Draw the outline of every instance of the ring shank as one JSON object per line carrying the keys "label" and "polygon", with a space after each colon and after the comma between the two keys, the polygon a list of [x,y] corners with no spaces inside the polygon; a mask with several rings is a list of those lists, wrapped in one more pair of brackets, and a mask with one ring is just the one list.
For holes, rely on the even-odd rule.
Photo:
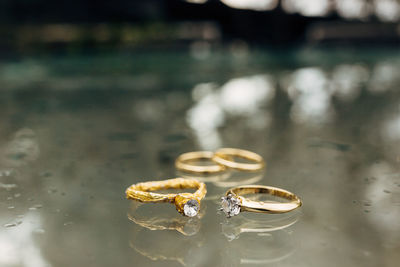
{"label": "ring shank", "polygon": [[[212,160],[216,162],[221,165],[234,169],[242,171],[257,171],[262,170],[265,166],[265,162],[261,156],[253,152],[247,150],[232,148],[223,148],[216,151]],[[231,157],[237,157],[245,159],[254,162],[252,163],[242,163],[234,161]]]}
{"label": "ring shank", "polygon": [[196,152],[191,152],[185,153],[181,155],[176,159],[175,164],[176,168],[179,170],[187,172],[202,173],[206,174],[209,173],[217,173],[225,170],[225,166],[217,164],[207,165],[194,165],[189,163],[190,161],[199,160],[209,160],[211,163],[214,153],[210,151],[194,151]]}
{"label": "ring shank", "polygon": [[199,182],[195,180],[191,180],[182,178],[177,178],[160,181],[153,181],[135,184],[127,188],[126,193],[126,198],[136,200],[143,202],[149,202],[153,203],[160,202],[175,202],[175,197],[179,194],[165,194],[150,192],[149,191],[163,190],[170,189],[182,189],[193,188],[198,190],[192,196],[202,199],[206,193],[206,188],[204,183]]}
{"label": "ring shank", "polygon": [[[301,200],[294,194],[288,191],[279,188],[267,186],[257,185],[253,185],[249,186],[242,186],[230,189],[226,194],[231,194],[237,196],[241,201],[241,211],[248,211],[264,213],[283,213],[291,211],[301,206],[302,204]],[[246,195],[247,194],[267,194],[280,197],[291,201],[289,202],[269,202],[249,200],[241,195]]]}

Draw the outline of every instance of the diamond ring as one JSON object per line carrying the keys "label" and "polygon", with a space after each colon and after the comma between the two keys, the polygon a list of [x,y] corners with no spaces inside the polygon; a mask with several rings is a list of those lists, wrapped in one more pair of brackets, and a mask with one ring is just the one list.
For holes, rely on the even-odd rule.
{"label": "diamond ring", "polygon": [[[291,211],[301,206],[302,203],[298,196],[288,191],[279,188],[267,186],[257,185],[247,185],[245,186],[241,186],[229,189],[226,193],[226,196],[221,198],[221,210],[223,210],[227,217],[231,217],[237,215],[242,211],[246,211],[262,213],[283,213]],[[276,202],[258,201],[250,200],[242,196],[247,194],[267,194],[289,200],[288,202]]]}
{"label": "diamond ring", "polygon": [[[137,200],[138,201],[148,203],[156,203],[165,202],[174,203],[178,212],[189,217],[194,217],[199,213],[201,200],[205,197],[207,191],[205,184],[196,180],[192,180],[181,178],[175,178],[162,181],[151,181],[132,185],[126,189],[126,195],[127,199]],[[185,189],[188,188],[193,188],[198,190],[193,193],[165,194],[150,192],[151,191],[171,189]]]}

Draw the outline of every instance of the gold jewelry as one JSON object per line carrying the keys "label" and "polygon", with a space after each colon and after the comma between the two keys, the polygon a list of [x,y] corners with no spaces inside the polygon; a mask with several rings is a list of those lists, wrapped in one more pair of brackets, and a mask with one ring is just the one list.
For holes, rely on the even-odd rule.
{"label": "gold jewelry", "polygon": [[176,159],[175,164],[176,168],[181,171],[187,172],[198,173],[208,174],[209,173],[217,173],[225,170],[226,169],[223,165],[215,164],[214,161],[212,165],[194,165],[189,163],[192,161],[207,160],[212,162],[212,159],[214,155],[214,153],[210,151],[194,151],[196,152],[191,152],[185,153],[181,155]]}
{"label": "gold jewelry", "polygon": [[[262,213],[283,213],[291,211],[301,206],[302,204],[301,200],[294,194],[288,191],[279,188],[267,186],[257,185],[248,185],[244,186],[241,186],[229,189],[226,193],[226,196],[221,198],[222,202],[222,209],[228,217],[230,217],[238,214],[242,211],[248,211]],[[245,195],[247,194],[267,194],[280,197],[291,201],[289,202],[270,202],[256,201],[250,200],[240,195]]]}
{"label": "gold jewelry", "polygon": [[[127,199],[131,199],[147,203],[154,203],[165,202],[174,203],[178,212],[189,217],[193,217],[198,214],[201,200],[206,196],[206,185],[203,183],[196,180],[192,180],[181,178],[176,178],[162,181],[151,181],[132,185],[126,189],[126,195]],[[150,191],[172,189],[185,189],[188,188],[194,188],[198,190],[194,193],[166,194],[148,192]]]}
{"label": "gold jewelry", "polygon": [[[235,169],[241,171],[259,171],[265,167],[265,162],[261,156],[253,152],[246,150],[239,149],[233,148],[223,148],[216,151],[212,159],[214,161],[219,164],[229,168]],[[237,162],[232,159],[233,157],[237,157],[249,160],[255,163],[243,163]]]}

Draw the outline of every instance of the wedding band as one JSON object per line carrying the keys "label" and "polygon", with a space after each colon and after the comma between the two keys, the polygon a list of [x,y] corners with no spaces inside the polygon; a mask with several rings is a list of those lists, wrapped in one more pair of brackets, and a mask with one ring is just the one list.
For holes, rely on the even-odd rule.
{"label": "wedding band", "polygon": [[[212,158],[212,160],[219,164],[229,168],[241,171],[257,171],[262,170],[265,166],[265,162],[261,156],[253,152],[246,150],[239,149],[233,148],[224,148],[217,150]],[[234,161],[233,157],[237,157],[252,161],[253,163],[243,163]]]}
{"label": "wedding band", "polygon": [[[176,159],[175,164],[176,168],[181,171],[187,172],[198,173],[208,174],[209,173],[217,173],[225,170],[226,168],[222,165],[217,164],[211,160],[213,159],[214,153],[210,151],[197,151],[185,153],[181,155]],[[196,165],[189,163],[192,161],[199,161],[201,160],[207,160],[213,163],[212,165]]]}
{"label": "wedding band", "polygon": [[[154,203],[165,202],[174,203],[178,212],[189,217],[194,217],[199,213],[201,200],[206,196],[206,185],[203,183],[196,180],[192,180],[181,178],[175,178],[162,181],[152,181],[140,183],[132,185],[126,189],[126,195],[127,199],[131,199],[147,203]],[[151,192],[149,191],[172,189],[186,189],[191,188],[197,189],[197,191],[193,193],[165,194]]]}
{"label": "wedding band", "polygon": [[[245,186],[241,186],[229,189],[226,193],[226,196],[221,198],[222,201],[221,206],[227,217],[231,217],[237,215],[242,211],[247,211],[261,213],[283,213],[291,211],[301,206],[302,204],[301,200],[294,194],[288,191],[279,188],[267,186],[257,185],[249,185]],[[242,196],[248,194],[267,194],[283,198],[289,200],[289,202],[284,202],[256,201],[250,200]]]}

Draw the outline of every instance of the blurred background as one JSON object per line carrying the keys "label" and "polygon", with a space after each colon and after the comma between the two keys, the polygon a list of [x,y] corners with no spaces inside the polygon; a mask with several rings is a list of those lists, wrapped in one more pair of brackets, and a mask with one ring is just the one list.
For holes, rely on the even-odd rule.
{"label": "blurred background", "polygon": [[[96,1],[0,0],[0,267],[79,266],[397,266],[400,261],[400,77],[400,0],[198,0]],[[260,153],[267,162],[266,173],[255,175],[232,173],[207,179],[208,198],[202,202],[204,213],[200,219],[191,221],[177,214],[173,206],[144,205],[137,208],[124,198],[124,191],[130,184],[150,180],[161,180],[177,176],[173,160],[182,153],[197,150],[215,150],[221,147],[238,147]],[[299,211],[286,217],[240,215],[228,221],[217,211],[219,198],[231,185],[258,183],[284,188],[299,195],[305,204]]]}
{"label": "blurred background", "polygon": [[178,48],[190,46],[192,50],[200,50],[204,53],[219,46],[229,44],[235,47],[290,47],[302,45],[331,44],[356,44],[366,46],[381,44],[399,45],[399,33],[400,3],[396,0],[253,0],[162,0],[134,1],[118,0],[114,2],[104,1],[82,1],[14,0],[3,0],[0,4],[1,41],[0,46],[2,55],[9,56],[10,51],[25,53],[71,52],[98,51],[102,49],[125,50],[137,49]]}

